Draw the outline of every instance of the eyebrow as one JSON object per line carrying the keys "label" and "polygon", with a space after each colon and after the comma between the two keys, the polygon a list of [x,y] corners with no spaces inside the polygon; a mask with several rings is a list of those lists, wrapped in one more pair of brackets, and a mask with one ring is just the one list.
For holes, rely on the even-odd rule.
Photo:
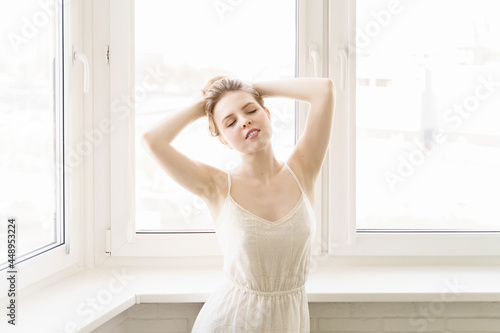
{"label": "eyebrow", "polygon": [[[245,104],[241,109],[242,110],[243,110],[249,105],[254,104],[253,102],[249,102]],[[221,124],[222,123],[226,120],[225,119],[235,114],[231,113],[225,117],[221,120]]]}

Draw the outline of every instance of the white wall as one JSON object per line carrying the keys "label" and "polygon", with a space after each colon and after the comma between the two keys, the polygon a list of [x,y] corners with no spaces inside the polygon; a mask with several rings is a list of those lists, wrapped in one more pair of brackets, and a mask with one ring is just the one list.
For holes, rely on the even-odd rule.
{"label": "white wall", "polygon": [[[500,332],[500,302],[467,302],[445,303],[441,302],[402,303],[309,303],[311,322],[311,333],[322,332],[426,332],[467,332],[471,333],[494,332]],[[175,332],[190,333],[195,319],[204,303],[172,303],[170,304],[142,304],[136,305],[112,319],[92,332],[98,333],[132,333]]]}

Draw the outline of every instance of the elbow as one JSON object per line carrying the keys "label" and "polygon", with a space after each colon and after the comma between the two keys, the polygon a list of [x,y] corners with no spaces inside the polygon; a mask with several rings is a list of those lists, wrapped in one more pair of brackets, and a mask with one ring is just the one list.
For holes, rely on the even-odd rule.
{"label": "elbow", "polygon": [[335,96],[336,88],[334,82],[331,78],[324,78],[324,80],[326,88],[326,93],[328,94],[332,94],[330,95]]}
{"label": "elbow", "polygon": [[317,103],[321,105],[325,106],[329,103],[334,105],[335,97],[335,85],[333,80],[329,78],[319,78],[316,82],[314,89],[314,93],[311,99],[311,103]]}
{"label": "elbow", "polygon": [[142,139],[141,142],[144,148],[145,147],[150,148],[152,147],[152,143],[151,138],[148,132],[144,132],[142,135]]}
{"label": "elbow", "polygon": [[144,143],[148,143],[148,138],[149,140],[148,135],[148,133],[146,132],[145,131],[142,135],[142,140],[140,140]]}
{"label": "elbow", "polygon": [[322,89],[323,94],[323,98],[331,102],[332,103],[334,103],[336,91],[336,88],[334,82],[331,78],[323,78],[323,91]]}

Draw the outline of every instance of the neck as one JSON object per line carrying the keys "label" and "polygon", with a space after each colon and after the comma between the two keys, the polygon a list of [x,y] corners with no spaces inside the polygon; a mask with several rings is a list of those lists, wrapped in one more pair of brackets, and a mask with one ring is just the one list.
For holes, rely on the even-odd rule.
{"label": "neck", "polygon": [[249,177],[265,184],[269,184],[284,166],[283,162],[278,162],[273,151],[270,143],[265,149],[249,154],[241,154],[241,165],[237,169],[237,173],[245,177]]}

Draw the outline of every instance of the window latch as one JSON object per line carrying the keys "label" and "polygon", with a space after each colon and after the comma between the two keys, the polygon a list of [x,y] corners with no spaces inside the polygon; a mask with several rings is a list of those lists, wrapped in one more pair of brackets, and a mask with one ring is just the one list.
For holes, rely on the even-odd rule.
{"label": "window latch", "polygon": [[347,47],[344,45],[338,45],[337,48],[337,59],[340,63],[340,87],[343,91],[344,90],[347,83],[348,78],[347,63],[348,58],[347,57]]}
{"label": "window latch", "polygon": [[316,44],[311,44],[309,48],[309,61],[313,63],[314,75],[315,79],[316,78],[320,77],[319,68],[319,53],[318,48]]}
{"label": "window latch", "polygon": [[83,71],[84,69],[83,76],[83,87],[84,93],[87,93],[89,89],[89,75],[90,77],[89,65],[87,57],[82,53],[74,50],[73,55],[73,63],[76,61],[81,61],[83,65]]}

